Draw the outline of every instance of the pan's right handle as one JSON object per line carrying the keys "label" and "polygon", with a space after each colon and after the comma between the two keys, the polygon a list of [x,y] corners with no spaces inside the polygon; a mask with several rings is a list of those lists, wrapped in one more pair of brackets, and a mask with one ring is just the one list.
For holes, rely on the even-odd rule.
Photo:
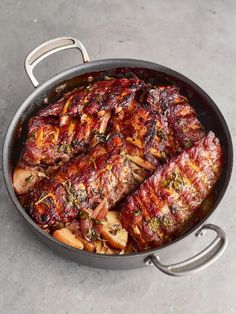
{"label": "pan's right handle", "polygon": [[153,264],[161,271],[169,275],[174,276],[182,276],[194,273],[205,268],[217,260],[221,255],[224,251],[227,245],[227,238],[225,233],[220,227],[213,224],[205,224],[196,234],[197,238],[202,235],[204,230],[213,230],[216,234],[215,238],[204,250],[192,257],[188,259],[175,264],[166,265],[161,262],[159,257],[153,254],[149,256],[145,259],[145,264],[149,265]]}
{"label": "pan's right handle", "polygon": [[89,57],[87,52],[82,42],[77,39],[70,37],[62,37],[54,39],[53,39],[46,42],[37,47],[29,53],[25,60],[25,69],[34,87],[37,87],[39,84],[33,73],[33,71],[36,65],[44,59],[50,55],[62,50],[75,48],[80,50],[83,60],[84,63],[89,62]]}

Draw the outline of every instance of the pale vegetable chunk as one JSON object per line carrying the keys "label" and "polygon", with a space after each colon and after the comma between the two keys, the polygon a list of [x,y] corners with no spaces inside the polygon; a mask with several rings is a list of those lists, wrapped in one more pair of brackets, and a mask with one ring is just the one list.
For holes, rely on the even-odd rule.
{"label": "pale vegetable chunk", "polygon": [[13,186],[17,194],[19,195],[27,193],[29,189],[33,187],[37,180],[41,177],[45,176],[45,174],[41,172],[34,170],[25,169],[21,168],[17,168],[14,170],[13,177]]}
{"label": "pale vegetable chunk", "polygon": [[95,249],[96,253],[102,253],[103,244],[101,240],[97,240],[95,243]]}
{"label": "pale vegetable chunk", "polygon": [[106,220],[107,221],[103,222],[103,226],[101,229],[101,235],[107,240],[108,244],[117,249],[121,249],[121,250],[125,248],[128,240],[128,232],[122,227],[121,222],[119,217],[120,215],[118,211],[111,211],[107,213]]}
{"label": "pale vegetable chunk", "polygon": [[84,247],[83,243],[78,239],[75,236],[70,230],[66,228],[61,228],[63,229],[57,230],[53,233],[53,237],[60,241],[60,242],[64,242],[63,243],[79,249],[83,249]]}

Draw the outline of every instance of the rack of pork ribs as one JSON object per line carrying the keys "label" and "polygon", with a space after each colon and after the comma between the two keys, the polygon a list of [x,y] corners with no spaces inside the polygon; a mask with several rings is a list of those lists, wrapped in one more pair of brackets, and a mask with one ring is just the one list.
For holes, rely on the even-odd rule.
{"label": "rack of pork ribs", "polygon": [[21,157],[13,173],[13,185],[22,205],[33,220],[43,229],[62,242],[78,248],[99,253],[114,254],[130,253],[158,247],[176,238],[187,229],[190,222],[202,203],[211,193],[219,177],[222,160],[220,142],[211,131],[207,133],[197,117],[194,109],[176,86],[152,86],[136,77],[130,79],[110,79],[91,83],[86,86],[79,87],[66,94],[58,102],[48,105],[29,120],[27,140],[24,145]]}

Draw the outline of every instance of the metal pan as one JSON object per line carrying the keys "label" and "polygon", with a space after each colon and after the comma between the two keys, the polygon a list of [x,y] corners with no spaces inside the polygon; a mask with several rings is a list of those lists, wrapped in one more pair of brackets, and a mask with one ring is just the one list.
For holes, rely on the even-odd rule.
{"label": "metal pan", "polygon": [[[166,67],[158,64],[145,61],[130,59],[113,59],[99,60],[90,62],[87,51],[79,40],[69,37],[64,37],[51,40],[39,46],[28,55],[25,61],[25,69],[32,83],[36,88],[21,105],[16,112],[8,128],[5,138],[3,150],[3,172],[6,186],[10,196],[18,210],[26,222],[42,241],[61,254],[81,264],[99,268],[114,269],[125,269],[136,268],[150,265],[154,265],[164,273],[175,276],[190,274],[206,267],[218,259],[226,247],[227,243],[227,238],[224,231],[218,226],[207,222],[219,204],[228,186],[232,170],[233,152],[231,138],[228,127],[220,111],[214,102],[202,89],[189,79],[181,74]],[[159,248],[133,254],[123,255],[105,255],[83,251],[63,244],[41,230],[27,214],[20,204],[12,186],[12,171],[20,155],[23,143],[26,137],[26,128],[28,119],[48,102],[57,100],[61,95],[74,87],[83,84],[92,75],[97,81],[107,75],[116,77],[132,75],[136,74],[141,78],[151,83],[165,83],[176,84],[181,88],[181,92],[188,98],[197,111],[200,120],[206,128],[213,130],[219,138],[223,148],[224,162],[221,177],[215,189],[213,206],[205,215],[198,224],[174,241]],[[46,57],[59,51],[73,48],[80,50],[84,63],[71,68],[60,73],[40,85],[33,73],[34,67]],[[202,235],[204,230],[215,233],[215,239],[198,254],[176,264],[166,265],[165,261],[175,256],[177,252],[186,253],[195,244],[196,238]]]}

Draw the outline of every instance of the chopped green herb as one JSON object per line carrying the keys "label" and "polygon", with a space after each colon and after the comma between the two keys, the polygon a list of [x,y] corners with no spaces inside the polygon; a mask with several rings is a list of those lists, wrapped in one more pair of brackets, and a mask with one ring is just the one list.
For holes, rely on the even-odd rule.
{"label": "chopped green herb", "polygon": [[84,219],[84,220],[89,218],[89,213],[84,210],[80,210],[79,213],[79,217],[80,219]]}
{"label": "chopped green herb", "polygon": [[127,158],[127,157],[126,153],[123,149],[120,153],[121,156]]}
{"label": "chopped green herb", "polygon": [[85,201],[87,197],[87,194],[85,189],[77,189],[77,191],[71,181],[67,180],[67,181],[62,183],[66,191],[66,201],[71,205],[75,205],[73,206],[79,207],[81,203]]}
{"label": "chopped green herb", "polygon": [[93,242],[94,241],[98,240],[102,240],[97,232],[93,229],[89,229],[86,234],[87,238],[91,241]]}
{"label": "chopped green herb", "polygon": [[166,159],[167,157],[166,153],[163,151],[161,151],[160,154],[161,154],[161,158]]}
{"label": "chopped green herb", "polygon": [[115,236],[116,234],[117,236],[117,232],[121,230],[121,228],[120,224],[114,224],[110,227],[113,229],[109,230],[109,232],[110,234]]}
{"label": "chopped green herb", "polygon": [[162,224],[166,227],[164,228],[168,228],[172,226],[171,220],[165,215],[161,218],[161,220]]}
{"label": "chopped green herb", "polygon": [[165,188],[167,188],[171,182],[171,180],[169,179],[167,179],[162,182],[162,186]]}
{"label": "chopped green herb", "polygon": [[84,89],[87,91],[89,91],[91,87],[91,85],[86,85],[88,86],[84,86]]}
{"label": "chopped green herb", "polygon": [[53,199],[50,194],[51,193],[47,194],[44,191],[40,196],[40,197],[36,203],[34,204],[36,205],[40,203],[40,204],[44,204],[48,206],[48,205],[52,205],[53,203]]}
{"label": "chopped green herb", "polygon": [[174,189],[178,192],[180,192],[182,187],[182,182],[174,181],[173,181],[172,185]]}
{"label": "chopped green herb", "polygon": [[98,104],[102,102],[103,100],[103,95],[98,93],[95,97],[96,97],[96,101]]}
{"label": "chopped green herb", "polygon": [[150,219],[149,224],[149,225],[153,232],[155,232],[159,229],[160,225],[160,219],[158,217],[154,217]]}
{"label": "chopped green herb", "polygon": [[189,148],[193,146],[193,145],[192,141],[188,140],[186,142],[185,140],[184,146],[185,148]]}
{"label": "chopped green herb", "polygon": [[60,145],[58,149],[58,152],[62,153],[66,153],[67,154],[71,153],[72,149],[72,145],[70,144],[64,143]]}
{"label": "chopped green herb", "polygon": [[36,137],[35,133],[31,133],[30,135],[29,133],[28,139],[35,139]]}
{"label": "chopped green herb", "polygon": [[182,178],[176,170],[175,172],[173,172],[170,179],[167,179],[163,181],[162,186],[165,188],[171,187],[177,191],[175,192],[180,192],[184,183]]}
{"label": "chopped green herb", "polygon": [[102,221],[95,218],[92,218],[93,221],[95,225],[102,225],[103,224]]}
{"label": "chopped green herb", "polygon": [[142,211],[140,210],[136,210],[131,213],[135,216],[138,216],[142,214]]}
{"label": "chopped green herb", "polygon": [[178,213],[179,210],[177,206],[175,205],[171,205],[170,208],[171,213],[174,214]]}
{"label": "chopped green herb", "polygon": [[156,136],[158,136],[161,140],[165,140],[166,139],[166,135],[164,131],[162,130],[156,130],[155,134],[156,132]]}
{"label": "chopped green herb", "polygon": [[92,190],[93,194],[98,195],[102,197],[103,193],[102,189],[100,188],[95,189],[97,188],[95,188],[90,189]]}
{"label": "chopped green herb", "polygon": [[41,219],[44,223],[48,221],[49,217],[48,215],[44,214],[42,214],[41,217]]}
{"label": "chopped green herb", "polygon": [[75,147],[76,147],[80,145],[80,140],[76,139],[72,142],[72,146]]}
{"label": "chopped green herb", "polygon": [[106,142],[107,138],[107,137],[108,136],[103,133],[98,131],[94,133],[96,134],[95,135],[98,141],[102,143]]}
{"label": "chopped green herb", "polygon": [[34,177],[32,173],[31,175],[25,178],[25,183],[28,184],[31,182]]}
{"label": "chopped green herb", "polygon": [[109,230],[109,233],[114,236],[118,234],[116,233],[119,231],[115,230]]}

